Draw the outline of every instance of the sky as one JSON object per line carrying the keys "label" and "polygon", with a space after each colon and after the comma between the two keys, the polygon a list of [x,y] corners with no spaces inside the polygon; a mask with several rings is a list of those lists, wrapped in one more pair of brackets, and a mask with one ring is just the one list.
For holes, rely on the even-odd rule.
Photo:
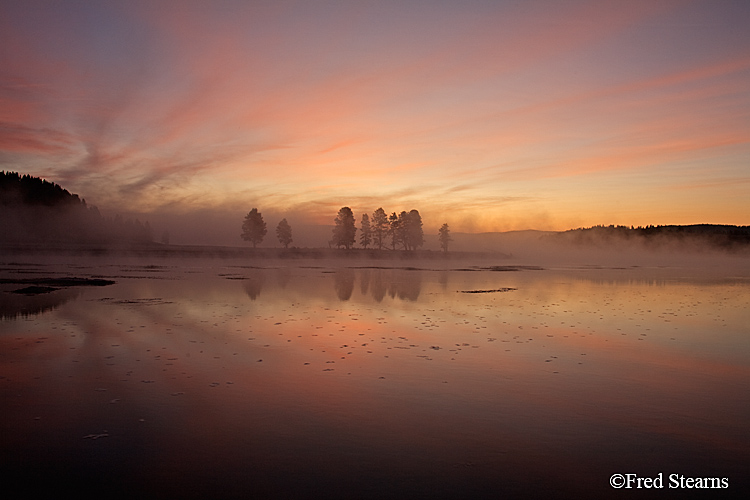
{"label": "sky", "polygon": [[446,221],[454,231],[562,230],[599,224],[643,225],[704,223],[750,225],[750,2],[742,0],[554,1],[152,1],[0,1],[0,169],[44,177],[85,198],[105,215],[134,214],[182,234],[185,243],[209,237],[238,244],[242,216],[257,207],[272,229],[283,216],[294,226],[332,224],[339,207],[350,206],[358,218],[382,206],[388,213],[418,209],[430,234]]}

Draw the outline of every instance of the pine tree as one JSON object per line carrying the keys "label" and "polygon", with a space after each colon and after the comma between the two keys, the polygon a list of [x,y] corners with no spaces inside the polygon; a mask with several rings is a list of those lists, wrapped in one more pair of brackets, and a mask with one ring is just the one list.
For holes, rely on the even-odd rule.
{"label": "pine tree", "polygon": [[372,232],[369,218],[368,214],[362,214],[360,243],[365,250],[370,244],[372,240]]}
{"label": "pine tree", "polygon": [[282,245],[287,249],[292,240],[292,230],[285,217],[279,223],[276,229],[277,238]]}
{"label": "pine tree", "polygon": [[373,213],[371,229],[372,233],[373,243],[377,245],[378,249],[382,250],[384,243],[384,241],[389,231],[389,227],[388,216],[382,207],[379,208]]}
{"label": "pine tree", "polygon": [[333,238],[332,243],[338,247],[344,246],[348,250],[353,246],[356,240],[356,232],[355,219],[352,210],[348,207],[342,207],[339,211],[337,216],[335,219],[335,226],[333,229]]}
{"label": "pine tree", "polygon": [[419,213],[415,208],[407,214],[404,213],[404,238],[405,248],[408,250],[415,250],[419,247],[423,246],[424,242],[424,237],[421,217]]}
{"label": "pine tree", "polygon": [[452,237],[450,235],[450,230],[448,224],[444,223],[439,230],[439,239],[440,245],[444,252],[448,252],[448,246],[450,241],[452,241]]}
{"label": "pine tree", "polygon": [[401,243],[401,221],[395,211],[388,217],[389,224],[388,233],[391,238],[391,244],[392,250],[396,250],[396,246]]}
{"label": "pine tree", "polygon": [[261,243],[267,232],[266,224],[263,220],[262,215],[255,207],[246,215],[242,226],[243,232],[240,237],[245,240],[253,243],[253,248],[256,248],[257,244]]}

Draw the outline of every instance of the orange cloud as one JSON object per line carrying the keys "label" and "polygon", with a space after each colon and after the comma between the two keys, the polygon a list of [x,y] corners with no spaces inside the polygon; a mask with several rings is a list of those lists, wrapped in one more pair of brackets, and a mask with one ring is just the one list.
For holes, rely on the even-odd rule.
{"label": "orange cloud", "polygon": [[[311,210],[315,219],[329,219],[325,212],[348,204],[368,213],[378,206],[413,207],[479,231],[537,223],[556,226],[555,213],[586,219],[590,207],[579,200],[626,179],[623,191],[653,192],[679,163],[703,162],[691,170],[689,182],[697,187],[711,182],[711,177],[740,178],[737,166],[750,137],[745,107],[750,60],[743,44],[721,45],[671,60],[678,46],[652,46],[658,57],[642,51],[632,39],[651,41],[656,27],[687,44],[676,20],[695,7],[683,2],[586,2],[554,4],[495,4],[468,9],[446,5],[426,11],[416,4],[393,5],[365,4],[334,9],[324,5],[249,4],[221,11],[201,3],[184,3],[182,8],[150,3],[115,7],[117,19],[148,42],[138,57],[117,58],[133,42],[124,37],[122,47],[83,41],[62,21],[54,29],[77,42],[57,49],[55,62],[46,62],[43,39],[17,26],[0,36],[19,53],[1,52],[11,77],[0,82],[0,151],[18,158],[54,158],[47,174],[116,211],[134,205],[146,210],[236,209],[252,202],[278,212],[295,209]],[[655,196],[638,204],[662,211],[663,205]],[[676,210],[688,215],[691,208],[681,204]],[[719,163],[722,171],[711,173],[709,166]]]}

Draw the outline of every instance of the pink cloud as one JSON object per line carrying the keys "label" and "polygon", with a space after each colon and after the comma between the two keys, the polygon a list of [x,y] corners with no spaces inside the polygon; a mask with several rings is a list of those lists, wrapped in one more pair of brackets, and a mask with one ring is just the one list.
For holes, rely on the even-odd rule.
{"label": "pink cloud", "polygon": [[[475,10],[447,6],[430,13],[413,6],[366,4],[329,10],[300,5],[250,3],[232,11],[217,10],[204,3],[156,4],[150,2],[117,6],[118,12],[150,40],[140,65],[95,67],[78,52],[49,64],[28,40],[28,32],[3,35],[21,54],[11,58],[9,82],[0,87],[0,150],[61,157],[57,178],[99,194],[114,207],[133,202],[150,209],[183,203],[186,208],[237,207],[252,199],[280,210],[298,206],[334,208],[351,202],[371,212],[374,199],[391,198],[394,205],[417,203],[439,213],[442,207],[472,207],[477,213],[514,199],[520,206],[549,189],[551,180],[659,168],[685,159],[710,158],[748,142],[748,122],[741,111],[750,61],[741,47],[710,63],[698,58],[665,64],[658,72],[635,69],[627,81],[614,82],[606,73],[619,62],[595,58],[590,54],[645,22],[659,23],[681,8],[682,2],[601,2],[501,5]],[[565,62],[586,60],[583,75],[565,67]],[[423,199],[406,193],[403,186],[422,186]],[[466,188],[457,192],[445,189],[458,183]]]}

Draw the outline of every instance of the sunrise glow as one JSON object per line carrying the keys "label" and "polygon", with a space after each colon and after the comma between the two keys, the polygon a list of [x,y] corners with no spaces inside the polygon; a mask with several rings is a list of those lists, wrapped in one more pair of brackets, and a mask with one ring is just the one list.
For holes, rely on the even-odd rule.
{"label": "sunrise glow", "polygon": [[106,213],[129,212],[157,217],[198,212],[242,215],[254,207],[296,223],[331,224],[338,208],[348,204],[358,216],[382,206],[389,212],[419,208],[428,233],[447,221],[455,231],[476,232],[521,229],[561,230],[598,224],[750,224],[750,3],[729,1],[335,2],[23,2],[3,2],[0,18],[0,168],[48,178],[81,195]]}

